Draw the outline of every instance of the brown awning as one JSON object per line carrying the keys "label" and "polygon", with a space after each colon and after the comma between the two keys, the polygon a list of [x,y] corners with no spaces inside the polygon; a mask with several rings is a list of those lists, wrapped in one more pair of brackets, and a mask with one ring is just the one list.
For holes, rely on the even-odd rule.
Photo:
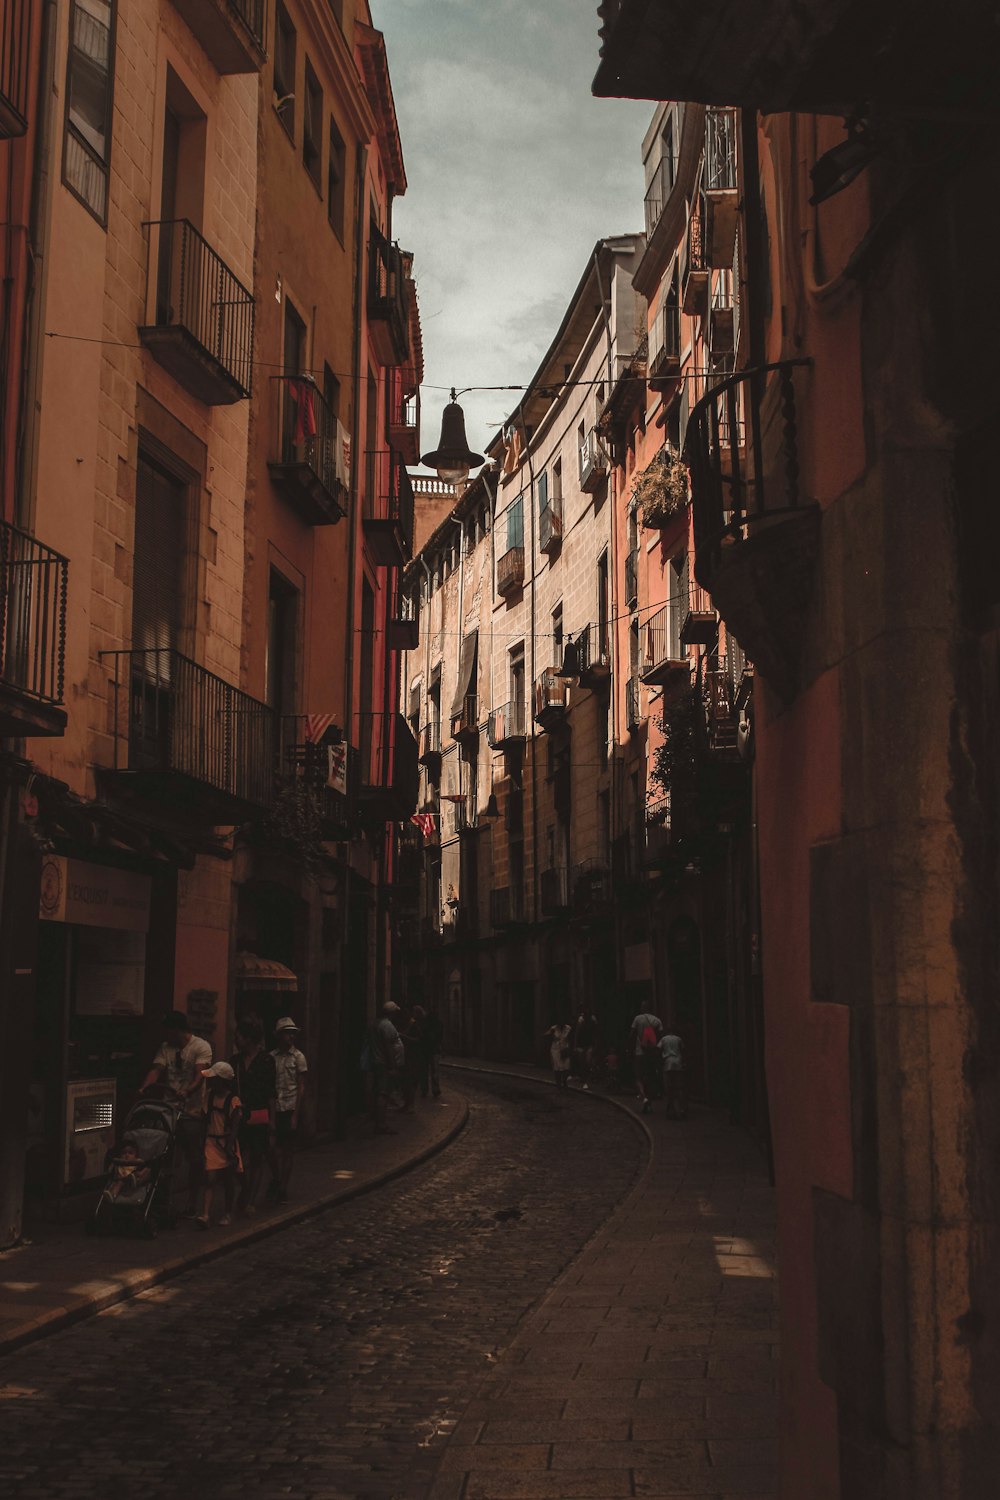
{"label": "brown awning", "polygon": [[458,678],[455,695],[451,711],[453,716],[463,714],[466,696],[475,691],[475,683],[478,652],[478,630],[474,630],[464,637],[462,644]]}
{"label": "brown awning", "polygon": [[245,991],[278,991],[295,992],[299,989],[296,974],[279,962],[244,951],[236,956],[236,981],[239,988]]}

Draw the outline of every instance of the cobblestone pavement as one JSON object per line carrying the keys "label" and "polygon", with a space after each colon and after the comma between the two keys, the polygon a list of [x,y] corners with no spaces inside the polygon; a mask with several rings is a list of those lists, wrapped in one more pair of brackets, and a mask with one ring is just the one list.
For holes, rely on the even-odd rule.
{"label": "cobblestone pavement", "polygon": [[[427,1496],[444,1447],[486,1371],[511,1341],[519,1322],[629,1189],[645,1162],[642,1138],[623,1113],[515,1079],[462,1079],[473,1109],[468,1128],[445,1154],[392,1186],[212,1263],[74,1328],[0,1359],[0,1493],[8,1500],[121,1500],[251,1496],[256,1500],[415,1500]],[[456,1494],[454,1474],[435,1483]]]}

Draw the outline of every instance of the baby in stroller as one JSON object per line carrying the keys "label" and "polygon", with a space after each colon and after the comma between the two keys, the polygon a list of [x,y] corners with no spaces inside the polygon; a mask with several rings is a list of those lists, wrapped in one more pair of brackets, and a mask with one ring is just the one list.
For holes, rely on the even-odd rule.
{"label": "baby in stroller", "polygon": [[121,1146],[111,1162],[112,1175],[104,1190],[104,1195],[112,1202],[142,1202],[144,1191],[151,1178],[151,1169],[143,1163],[137,1139],[133,1133],[127,1133],[123,1138]]}
{"label": "baby in stroller", "polygon": [[100,1234],[118,1229],[141,1233],[150,1238],[155,1236],[161,1224],[172,1225],[171,1194],[177,1114],[176,1103],[141,1100],[129,1112],[122,1137],[106,1158],[106,1181],[96,1208],[84,1223],[88,1234]]}

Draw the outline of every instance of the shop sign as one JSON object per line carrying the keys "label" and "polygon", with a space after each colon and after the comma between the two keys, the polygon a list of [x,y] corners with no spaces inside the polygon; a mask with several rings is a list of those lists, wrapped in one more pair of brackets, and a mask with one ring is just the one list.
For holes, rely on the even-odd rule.
{"label": "shop sign", "polygon": [[115,1144],[116,1080],[112,1078],[71,1080],[67,1085],[66,1108],[66,1132],[64,1166],[64,1185],[88,1181],[103,1175],[106,1152]]}
{"label": "shop sign", "polygon": [[39,915],[42,919],[72,924],[141,932],[148,932],[151,891],[151,877],[129,871],[57,855],[48,855],[42,862]]}

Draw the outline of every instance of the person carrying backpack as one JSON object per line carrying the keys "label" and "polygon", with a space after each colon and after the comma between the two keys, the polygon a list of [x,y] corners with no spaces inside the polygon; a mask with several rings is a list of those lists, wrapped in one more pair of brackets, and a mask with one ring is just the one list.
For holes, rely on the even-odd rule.
{"label": "person carrying backpack", "polygon": [[643,1012],[636,1015],[631,1025],[630,1033],[634,1046],[635,1073],[639,1099],[644,1114],[651,1110],[651,1096],[655,1091],[661,1069],[661,1057],[659,1049],[659,1040],[663,1033],[663,1024],[659,1017],[651,1013]]}

